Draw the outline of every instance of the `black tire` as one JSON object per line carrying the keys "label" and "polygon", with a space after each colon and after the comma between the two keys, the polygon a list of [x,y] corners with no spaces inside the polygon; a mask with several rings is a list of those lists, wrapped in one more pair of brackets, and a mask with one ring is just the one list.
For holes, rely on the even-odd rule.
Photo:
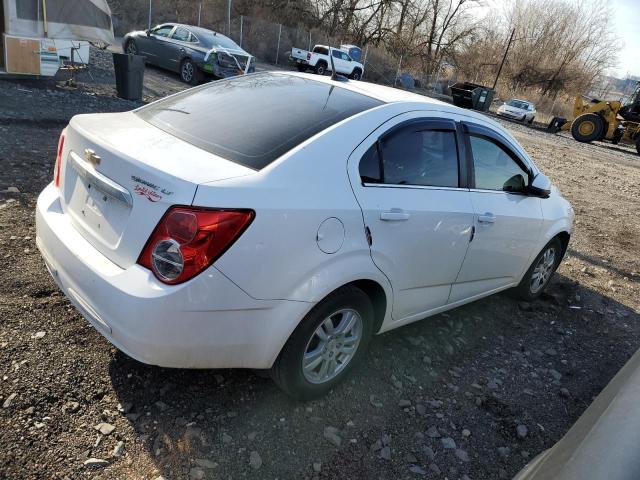
{"label": "black tire", "polygon": [[562,117],[553,117],[551,121],[549,123],[547,127],[547,131],[551,133],[557,133],[567,121],[567,120]]}
{"label": "black tire", "polygon": [[523,123],[527,122],[526,121],[526,114],[519,120]]}
{"label": "black tire", "polygon": [[[352,286],[347,286],[335,291],[319,303],[309,312],[290,336],[271,369],[271,375],[276,384],[287,394],[296,399],[304,401],[319,397],[327,393],[347,377],[352,370],[363,358],[372,335],[372,330],[374,315],[373,307],[370,298],[361,290]],[[338,371],[334,377],[322,383],[313,383],[307,379],[302,367],[303,358],[310,343],[314,340],[316,331],[327,319],[332,318],[344,309],[352,310],[358,313],[361,319],[360,340],[350,360]]]}
{"label": "black tire", "polygon": [[356,80],[356,81],[361,79],[362,75],[362,71],[358,68],[355,68],[350,76],[351,79]]}
{"label": "black tire", "polygon": [[[536,257],[532,264],[526,273],[518,286],[513,289],[513,294],[518,298],[527,301],[532,301],[539,297],[547,287],[561,260],[563,255],[563,248],[562,243],[558,237],[554,237],[542,250]],[[533,279],[534,273],[548,250],[553,250],[554,254],[554,259],[548,274],[545,278],[544,283],[538,289],[534,289]]]}
{"label": "black tire", "polygon": [[179,72],[181,80],[186,83],[193,85],[198,85],[200,81],[201,77],[199,68],[196,65],[190,58],[186,58],[182,60],[180,66],[180,70]]}
{"label": "black tire", "polygon": [[125,47],[125,51],[124,53],[136,55],[138,54],[138,50],[137,45],[133,39],[130,39],[126,42]]}
{"label": "black tire", "polygon": [[531,118],[528,122],[529,125],[533,125],[533,124],[535,117],[536,116],[532,117]]}
{"label": "black tire", "polygon": [[320,75],[324,75],[326,73],[327,69],[327,65],[326,63],[321,61],[317,63],[314,70],[316,74]]}
{"label": "black tire", "polygon": [[300,72],[305,72],[307,70],[307,66],[298,64],[297,66],[297,70]]}
{"label": "black tire", "polygon": [[579,116],[574,120],[571,126],[571,133],[574,139],[580,142],[587,143],[600,139],[603,133],[604,127],[604,121],[600,116],[594,113],[587,113]]}

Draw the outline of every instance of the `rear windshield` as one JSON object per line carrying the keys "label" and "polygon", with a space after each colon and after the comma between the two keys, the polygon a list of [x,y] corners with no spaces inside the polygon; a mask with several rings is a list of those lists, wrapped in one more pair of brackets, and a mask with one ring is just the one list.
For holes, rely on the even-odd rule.
{"label": "rear windshield", "polygon": [[138,109],[135,113],[153,125],[185,141],[214,154],[256,170],[262,169],[291,149],[317,133],[344,119],[382,104],[379,100],[332,85],[305,78],[274,73],[266,73],[235,77],[231,79],[213,82],[203,87],[189,90]]}
{"label": "rear windshield", "polygon": [[510,100],[507,104],[516,108],[527,110],[529,106],[529,104],[525,102],[517,100]]}

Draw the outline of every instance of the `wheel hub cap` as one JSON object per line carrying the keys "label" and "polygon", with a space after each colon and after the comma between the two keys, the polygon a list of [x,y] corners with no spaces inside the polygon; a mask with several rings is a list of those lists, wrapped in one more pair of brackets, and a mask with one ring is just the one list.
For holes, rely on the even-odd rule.
{"label": "wheel hub cap", "polygon": [[537,293],[547,284],[553,273],[556,257],[556,252],[555,248],[548,248],[543,254],[536,265],[532,274],[530,285],[530,290],[533,294]]}
{"label": "wheel hub cap", "polygon": [[302,369],[305,379],[311,383],[318,384],[324,383],[336,377],[347,365],[353,358],[357,350],[362,334],[362,320],[358,312],[352,309],[342,309],[325,318],[312,335],[306,346],[302,361]]}

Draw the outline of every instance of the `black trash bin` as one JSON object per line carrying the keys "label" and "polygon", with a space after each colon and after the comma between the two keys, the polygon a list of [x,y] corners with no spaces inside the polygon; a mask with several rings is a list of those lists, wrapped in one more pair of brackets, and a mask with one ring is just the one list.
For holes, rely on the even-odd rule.
{"label": "black trash bin", "polygon": [[460,82],[450,86],[454,105],[464,108],[482,111],[488,111],[493,99],[495,92],[494,90],[488,87],[467,82]]}
{"label": "black trash bin", "polygon": [[113,59],[116,81],[117,96],[129,100],[140,100],[142,96],[143,81],[145,66],[145,56],[119,53],[113,53]]}

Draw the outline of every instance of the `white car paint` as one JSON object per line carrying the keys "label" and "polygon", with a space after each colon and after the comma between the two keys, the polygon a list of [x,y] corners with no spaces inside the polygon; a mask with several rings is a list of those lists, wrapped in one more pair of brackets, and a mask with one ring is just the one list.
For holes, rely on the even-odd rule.
{"label": "white car paint", "polygon": [[497,111],[497,115],[531,123],[535,117],[537,112],[534,104],[525,100],[511,99],[499,107]]}
{"label": "white car paint", "polygon": [[[360,82],[340,82],[307,74],[279,73],[275,74],[309,79],[367,95],[386,102],[337,123],[307,139],[258,172],[195,147],[141,120],[135,113],[77,115],[69,125],[64,146],[61,191],[51,183],[39,196],[36,214],[37,244],[54,279],[79,311],[115,346],[142,362],[170,367],[225,368],[229,367],[270,368],[295,327],[315,305],[335,289],[354,281],[373,281],[384,291],[385,309],[378,333],[517,285],[534,257],[555,234],[572,232],[573,210],[555,189],[549,198],[457,188],[362,185],[358,170],[359,160],[380,134],[409,119],[434,117],[480,125],[493,130],[536,174],[538,170],[508,131],[483,115],[403,91]],[[172,204],[255,210],[253,223],[214,264],[184,284],[166,285],[136,261],[156,224]],[[116,205],[85,189],[68,158],[89,148],[102,158],[94,170],[131,193],[131,205]],[[495,223],[481,224],[478,219],[487,212],[495,213]],[[374,241],[370,250],[364,227],[369,227]]]}

